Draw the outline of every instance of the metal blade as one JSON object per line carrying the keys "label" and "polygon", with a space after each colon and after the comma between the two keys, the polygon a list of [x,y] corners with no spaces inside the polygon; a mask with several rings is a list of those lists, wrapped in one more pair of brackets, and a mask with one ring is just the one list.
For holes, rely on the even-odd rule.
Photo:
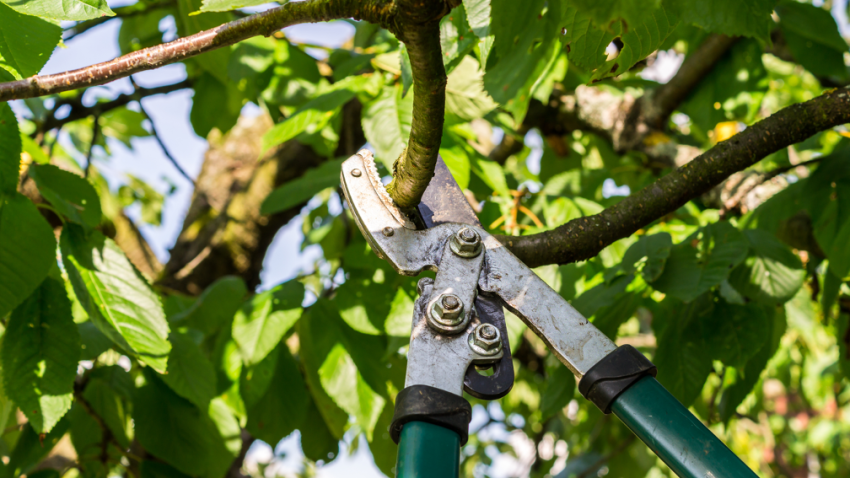
{"label": "metal blade", "polygon": [[[464,391],[477,398],[491,400],[501,398],[509,392],[514,382],[514,372],[501,298],[479,294],[475,301],[475,309],[481,322],[491,323],[499,329],[502,338],[504,354],[502,358],[493,365],[494,373],[489,376],[480,375],[472,366],[467,371],[464,378]],[[435,173],[426,190],[418,207],[420,215],[427,229],[445,223],[459,223],[482,227],[471,205],[441,157],[438,156]]]}

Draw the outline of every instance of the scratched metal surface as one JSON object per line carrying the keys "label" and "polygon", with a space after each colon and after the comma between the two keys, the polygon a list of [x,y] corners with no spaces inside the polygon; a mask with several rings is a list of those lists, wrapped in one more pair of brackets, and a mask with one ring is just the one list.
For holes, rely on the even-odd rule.
{"label": "scratched metal surface", "polygon": [[473,316],[463,333],[456,335],[447,335],[436,333],[427,323],[425,313],[433,295],[433,286],[427,286],[420,297],[415,303],[413,327],[411,337],[405,386],[426,385],[438,388],[460,396],[463,392],[464,375],[473,361],[488,361],[497,360],[502,357],[503,352],[493,356],[483,356],[475,353],[467,343],[469,335],[480,322]]}

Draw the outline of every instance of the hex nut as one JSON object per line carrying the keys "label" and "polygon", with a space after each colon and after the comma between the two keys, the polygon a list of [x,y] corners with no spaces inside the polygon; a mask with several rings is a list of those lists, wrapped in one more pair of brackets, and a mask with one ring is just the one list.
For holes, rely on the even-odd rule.
{"label": "hex nut", "polygon": [[479,235],[475,230],[465,227],[461,229],[451,238],[450,243],[451,250],[457,255],[461,257],[470,258],[478,256],[482,250],[481,240]]}
{"label": "hex nut", "polygon": [[459,297],[453,294],[443,294],[432,303],[431,316],[443,326],[454,326],[460,324],[463,320],[463,304]]}
{"label": "hex nut", "polygon": [[491,324],[483,323],[477,326],[469,336],[469,345],[473,351],[481,355],[489,356],[498,354],[502,349],[502,342],[498,328]]}

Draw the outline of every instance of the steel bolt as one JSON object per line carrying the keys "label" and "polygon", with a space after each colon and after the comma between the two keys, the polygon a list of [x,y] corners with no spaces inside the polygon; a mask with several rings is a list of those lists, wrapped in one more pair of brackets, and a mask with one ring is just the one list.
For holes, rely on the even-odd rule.
{"label": "steel bolt", "polygon": [[453,294],[442,294],[433,304],[431,314],[434,319],[444,325],[456,325],[463,321],[463,304],[459,297]]}
{"label": "steel bolt", "polygon": [[477,326],[470,335],[469,340],[469,344],[473,351],[482,355],[497,355],[502,349],[502,341],[498,329],[492,324],[483,323]]}
{"label": "steel bolt", "polygon": [[453,236],[452,236],[450,244],[451,249],[456,255],[467,258],[470,258],[478,256],[482,250],[480,236],[476,231],[470,228],[464,227]]}
{"label": "steel bolt", "polygon": [[383,235],[387,237],[390,237],[394,235],[394,231],[392,227],[386,226],[388,227],[384,227],[382,231]]}
{"label": "steel bolt", "polygon": [[361,175],[361,171],[358,169],[354,169],[351,171],[351,175],[355,177],[360,177]]}
{"label": "steel bolt", "polygon": [[426,287],[431,286],[433,286],[434,282],[434,279],[427,277],[423,277],[418,281],[417,286],[417,290],[420,296],[424,293]]}

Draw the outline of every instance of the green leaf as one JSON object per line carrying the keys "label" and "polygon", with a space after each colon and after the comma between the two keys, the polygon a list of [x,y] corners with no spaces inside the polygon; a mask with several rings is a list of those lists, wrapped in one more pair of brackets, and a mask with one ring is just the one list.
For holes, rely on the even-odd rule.
{"label": "green leaf", "polygon": [[[744,260],[747,254],[749,245],[744,235],[727,222],[718,222],[705,227],[672,248],[663,272],[652,284],[655,289],[687,302],[691,301],[726,279],[732,269]],[[691,244],[700,238],[699,249]]]}
{"label": "green leaf", "polygon": [[706,348],[700,325],[701,318],[711,313],[712,309],[711,297],[707,294],[703,294],[698,299],[684,305],[674,299],[668,299],[663,303],[664,319],[673,322],[666,325],[659,335],[658,322],[662,322],[657,318],[652,322],[658,337],[658,347],[653,361],[658,368],[658,381],[684,405],[689,406],[699,394],[711,370],[711,357]]}
{"label": "green leaf", "polygon": [[506,198],[510,197],[510,192],[504,170],[501,165],[492,161],[475,156],[471,167],[472,172],[477,176],[489,187],[496,193]]}
{"label": "green leaf", "polygon": [[140,474],[141,478],[190,478],[189,476],[182,473],[178,470],[165,463],[148,460],[143,460],[140,465]]}
{"label": "green leaf", "polygon": [[595,22],[599,24],[613,26],[624,23],[630,28],[638,23],[660,7],[661,0],[644,0],[640,1],[628,0],[572,0],[571,2],[577,10],[585,14]]}
{"label": "green leaf", "polygon": [[569,369],[559,362],[552,367],[547,367],[547,375],[546,382],[541,395],[541,419],[544,420],[554,415],[563,409],[573,398],[576,386],[575,377]]}
{"label": "green leaf", "polygon": [[104,352],[112,346],[113,342],[105,335],[90,321],[86,321],[77,325],[81,340],[81,360],[95,360]]}
{"label": "green leaf", "polygon": [[[23,132],[21,132],[22,156],[24,152],[29,155],[33,162],[40,164],[46,164],[50,162],[50,160],[44,151],[36,142]],[[14,151],[14,147],[13,143],[10,143],[9,152]],[[1,144],[6,144],[5,140],[0,139]]]}
{"label": "green leaf", "polygon": [[622,22],[618,22],[614,30],[624,44],[617,57],[607,61],[594,72],[591,81],[612,77],[624,73],[637,63],[645,58],[660,47],[673,32],[678,24],[678,18],[666,9],[660,8],[654,10],[650,8],[637,22],[626,25]]}
{"label": "green leaf", "polygon": [[[298,366],[285,343],[281,343],[277,348],[278,353],[274,354],[277,362],[274,368],[274,374],[268,386],[262,396],[253,403],[249,405],[246,397],[246,405],[248,417],[246,428],[255,437],[269,443],[276,443],[288,435],[302,424],[307,408],[309,396]],[[304,427],[312,427],[314,423],[304,422]]]}
{"label": "green leaf", "polygon": [[[177,8],[178,12],[177,19],[178,35],[184,37],[217,27],[232,20],[232,15],[225,13],[215,13],[193,14],[201,9],[202,0],[177,0]],[[198,63],[203,69],[224,84],[228,83],[227,70],[231,49],[226,47],[210,51],[196,57],[194,61]],[[213,100],[220,102],[221,98]]]}
{"label": "green leaf", "polygon": [[615,341],[620,326],[633,316],[641,302],[641,296],[632,292],[627,292],[615,298],[611,304],[599,308],[594,315],[592,321],[593,325],[611,339]]}
{"label": "green leaf", "polygon": [[729,304],[724,301],[718,301],[714,306],[712,314],[704,317],[703,330],[707,348],[711,351],[712,358],[719,360],[730,367],[743,368],[749,359],[759,351],[767,337],[764,332],[769,326],[768,320],[763,309],[756,305],[744,306]]}
{"label": "green leaf", "polygon": [[[13,194],[17,189],[21,159],[22,143],[16,118],[8,102],[0,104],[0,195],[4,193]],[[4,8],[0,5],[0,9]]]}
{"label": "green leaf", "polygon": [[565,34],[561,41],[566,45],[569,59],[577,66],[590,70],[596,69],[606,61],[606,49],[615,36],[610,32],[600,28],[598,24],[594,23],[590,15],[586,12],[572,8],[568,8],[564,21]]}
{"label": "green leaf", "polygon": [[660,276],[663,271],[667,258],[669,257],[672,246],[672,239],[669,233],[664,232],[642,237],[630,246],[623,258],[622,264],[625,272],[630,273],[640,269],[641,274],[646,282],[653,282]]}
{"label": "green leaf", "polygon": [[[557,33],[557,24],[561,22],[559,3],[553,2],[544,17],[539,15],[544,2],[540,0],[529,2],[514,2],[507,0],[493,0],[491,4],[492,12],[491,31],[495,36],[493,51],[488,60],[484,81],[485,88],[495,101],[507,105],[527,83],[533,83],[543,70],[537,66],[541,61],[548,58],[549,48]],[[493,55],[497,55],[498,59],[494,62]]]}
{"label": "green leaf", "polygon": [[724,389],[718,408],[722,422],[727,422],[734,414],[737,407],[753,389],[760,379],[762,371],[766,368],[768,362],[778,350],[781,339],[785,333],[787,325],[784,314],[774,312],[768,317],[765,329],[760,332],[766,337],[766,342],[746,364],[743,369],[732,369],[731,373],[735,373],[735,380],[733,384]]}
{"label": "green leaf", "polygon": [[206,333],[212,333],[220,327],[228,323],[239,309],[247,292],[247,288],[242,278],[234,276],[226,276],[217,280],[205,289],[195,302],[188,309],[169,317],[169,321],[178,324],[188,326]]}
{"label": "green leaf", "polygon": [[38,433],[48,433],[71,407],[76,369],[80,354],[80,338],[71,314],[71,308],[62,281],[49,276],[33,294],[12,312],[3,340],[2,359],[4,386],[6,393],[20,408]]}
{"label": "green leaf", "polygon": [[749,0],[745,1],[735,0],[664,0],[665,7],[680,17],[681,21],[694,24],[710,32],[725,34],[731,36],[746,36],[756,38],[765,43],[769,42],[769,36],[772,23],[771,15],[777,0]]}
{"label": "green leaf", "polygon": [[392,403],[388,401],[378,419],[372,439],[369,443],[369,449],[378,468],[387,476],[393,476],[397,461],[398,455],[398,447],[393,441],[389,434],[389,430],[392,423],[394,412],[394,407]]}
{"label": "green leaf", "polygon": [[169,355],[167,373],[162,377],[164,382],[181,397],[185,398],[202,410],[206,409],[212,399],[216,394],[216,375],[212,365],[202,352],[198,346],[188,335],[177,333],[171,333],[170,340],[172,349]]}
{"label": "green leaf", "polygon": [[443,55],[443,61],[445,68],[447,74],[451,74],[455,68],[477,44],[478,40],[469,27],[464,9],[457,8],[440,20],[440,31],[441,51]]}
{"label": "green leaf", "polygon": [[[345,104],[353,98],[358,89],[339,86],[309,101],[284,121],[276,125],[263,135],[263,151],[284,143],[309,130],[313,132],[321,130],[340,109]],[[366,77],[348,77],[365,81]]]}
{"label": "green leaf", "polygon": [[592,317],[600,308],[611,304],[615,298],[624,292],[627,286],[631,283],[633,276],[621,276],[615,278],[608,283],[604,282],[586,291],[572,301],[573,307],[585,317]]}
{"label": "green leaf", "polygon": [[159,24],[163,18],[173,13],[173,9],[169,8],[156,8],[146,12],[122,17],[121,24],[118,35],[118,45],[122,55],[145,48],[154,46],[163,43],[163,34],[159,29]]}
{"label": "green leaf", "polygon": [[114,109],[103,114],[98,119],[100,125],[104,136],[111,137],[119,140],[129,149],[133,150],[131,139],[139,137],[148,137],[152,135],[142,124],[148,119],[144,114],[138,111],[134,111],[125,107]]}
{"label": "green leaf", "polygon": [[375,150],[376,159],[380,160],[391,171],[393,163],[398,159],[405,147],[410,131],[412,119],[413,94],[402,97],[402,85],[396,85],[383,87],[379,96],[374,100],[366,104],[362,113],[362,123],[365,137]]}
{"label": "green leaf", "polygon": [[729,283],[740,293],[748,299],[775,306],[783,304],[792,298],[802,285],[806,276],[806,272],[800,260],[789,248],[770,233],[760,230],[748,230],[744,233],[750,245],[753,256],[732,271],[729,278]]}
{"label": "green leaf", "polygon": [[[313,461],[326,460],[331,460],[339,454],[339,439],[335,437],[327,425],[323,416],[313,401],[309,399],[300,429],[301,437],[301,447],[303,452],[306,457]],[[393,447],[396,451],[398,447]]]}
{"label": "green leaf", "polygon": [[144,181],[127,174],[128,183],[119,188],[118,195],[124,201],[127,206],[135,202],[140,203],[141,209],[141,220],[146,223],[157,226],[161,225],[162,213],[162,209],[164,201],[164,196]]}
{"label": "green leaf", "polygon": [[238,44],[231,55],[228,67],[228,74],[231,79],[238,81],[249,78],[253,78],[264,72],[274,64],[275,43],[277,40],[259,36],[261,37],[253,37],[239,43]]}
{"label": "green leaf", "polygon": [[2,0],[8,5],[19,12],[29,15],[67,21],[82,21],[106,16],[110,17],[116,14],[108,7],[107,0]]}
{"label": "green leaf", "polygon": [[833,271],[828,268],[823,275],[823,290],[821,296],[821,310],[827,320],[831,319],[832,309],[839,295],[842,282]]}
{"label": "green leaf", "polygon": [[112,366],[98,367],[92,371],[83,396],[94,412],[101,417],[104,423],[109,429],[115,439],[123,446],[129,446],[130,442],[127,433],[130,418],[129,401],[135,388],[132,376],[118,366]]}
{"label": "green leaf", "polygon": [[463,3],[468,23],[475,35],[482,39],[486,37],[490,34],[491,0],[463,0]]}
{"label": "green leaf", "polygon": [[259,362],[276,347],[283,337],[301,316],[302,312],[301,304],[303,300],[305,291],[303,285],[296,281],[290,281],[257,295],[245,302],[234,318],[233,327],[233,338],[239,346],[245,364],[250,366]]}
{"label": "green leaf", "polygon": [[845,150],[822,160],[819,167],[807,180],[802,195],[805,199],[807,209],[811,217],[814,236],[819,246],[829,260],[829,267],[836,276],[843,279],[850,275],[850,241],[850,188],[850,154]]}
{"label": "green leaf", "polygon": [[6,477],[17,477],[28,472],[44,458],[67,432],[70,424],[67,418],[59,421],[46,436],[42,435],[35,431],[29,423],[25,424],[21,433],[10,456],[9,461],[4,470]]}
{"label": "green leaf", "polygon": [[844,53],[848,51],[848,45],[841,35],[836,22],[828,10],[812,5],[796,2],[784,1],[779,4],[775,10],[780,19],[779,26],[783,33],[787,44],[795,59],[814,75],[847,77],[847,68],[844,63]]}
{"label": "green leaf", "polygon": [[251,6],[261,5],[267,3],[265,0],[204,0],[200,10],[201,12],[220,12],[229,11]]}
{"label": "green leaf", "polygon": [[464,56],[450,75],[449,73],[446,89],[446,113],[455,116],[464,122],[483,117],[498,106],[484,90],[483,83],[483,76],[478,63],[472,57]]}
{"label": "green leaf", "polygon": [[37,74],[48,60],[54,48],[59,42],[63,31],[60,26],[37,17],[23,14],[17,12],[4,3],[0,3],[0,70],[5,70],[17,80],[29,77]]}
{"label": "green leaf", "polygon": [[29,176],[33,178],[42,196],[46,199],[64,216],[71,221],[93,229],[101,222],[101,209],[99,197],[90,183],[82,177],[49,164],[42,165],[32,164],[28,171]]}
{"label": "green leaf", "polygon": [[702,79],[679,108],[704,132],[709,132],[718,122],[746,120],[755,115],[761,102],[761,93],[767,89],[767,84],[763,81],[767,75],[762,59],[762,49],[758,42],[751,40],[743,40],[737,42],[715,65]]}
{"label": "green leaf", "polygon": [[224,134],[236,124],[242,107],[241,98],[234,98],[235,93],[233,89],[228,87],[228,83],[222,83],[216,76],[209,74],[202,74],[194,83],[194,94],[192,108],[190,114],[190,120],[195,133],[205,139],[215,127]]}
{"label": "green leaf", "polygon": [[164,373],[167,367],[167,359],[171,346],[167,339],[169,330],[159,298],[135,269],[121,250],[112,240],[104,237],[97,231],[92,232],[87,239],[81,229],[71,224],[67,224],[63,229],[60,243],[65,267],[77,297],[92,321],[103,333],[119,346],[159,372]]}
{"label": "green leaf", "polygon": [[243,366],[239,375],[239,391],[246,409],[252,407],[265,395],[274,376],[278,361],[278,355],[281,349],[280,344],[276,347],[259,362],[251,366]]}
{"label": "green leaf", "polygon": [[14,193],[7,197],[0,196],[0,258],[0,318],[13,309],[35,290],[45,277],[56,260],[55,253],[56,244],[52,229],[32,202],[21,194]]}
{"label": "green leaf", "polygon": [[[205,477],[222,476],[233,458],[216,424],[210,417],[206,409],[202,411],[167,387],[157,376],[146,369],[144,375],[147,383],[136,390],[133,401],[133,419],[135,427],[135,437],[147,451],[186,474]],[[214,410],[216,416],[220,411],[221,403]],[[221,470],[224,460],[227,464]]]}
{"label": "green leaf", "polygon": [[342,438],[348,423],[348,414],[340,408],[324,389],[320,378],[319,371],[334,346],[341,342],[337,321],[341,320],[337,311],[327,299],[320,299],[312,305],[297,324],[300,348],[299,355],[305,372],[304,376],[308,389],[319,412],[331,435],[337,440]]}
{"label": "green leaf", "polygon": [[342,344],[338,343],[331,350],[319,370],[319,376],[323,387],[331,398],[344,410],[355,417],[360,425],[364,430],[368,440],[372,439],[373,431],[385,403],[385,399],[373,391],[363,379],[360,372],[348,352]]}

